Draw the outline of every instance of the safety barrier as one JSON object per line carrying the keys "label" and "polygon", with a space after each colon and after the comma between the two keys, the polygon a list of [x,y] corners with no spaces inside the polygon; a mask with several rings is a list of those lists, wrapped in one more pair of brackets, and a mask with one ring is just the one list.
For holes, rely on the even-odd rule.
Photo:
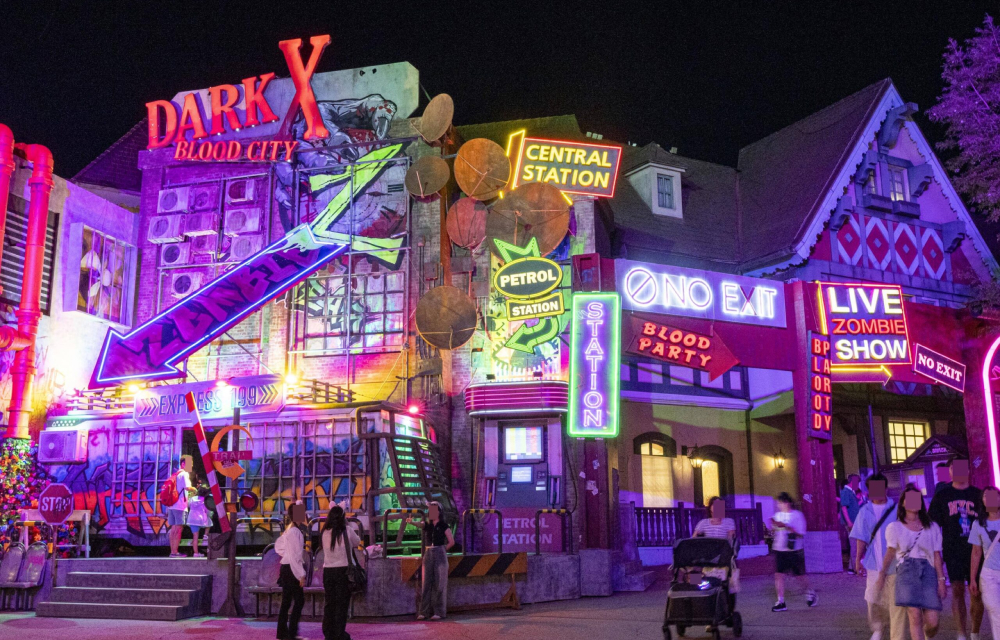
{"label": "safety barrier", "polygon": [[[20,529],[19,541],[27,548],[30,544],[28,537],[29,527],[39,528],[46,526],[50,528],[49,552],[55,556],[57,551],[67,549],[75,551],[77,557],[89,558],[90,548],[90,530],[91,512],[86,510],[74,510],[63,525],[48,525],[40,516],[37,510],[22,510],[20,519],[13,523],[15,529]],[[70,523],[77,523],[76,542],[58,543],[58,530]]]}
{"label": "safety barrier", "polygon": [[471,541],[469,545],[465,546],[466,538],[466,514],[478,515],[495,514],[498,520],[498,538],[497,553],[503,553],[503,519],[501,511],[496,509],[467,509],[462,514],[460,518],[460,527],[464,551],[466,553],[473,553],[475,528],[473,525],[472,532]]}
{"label": "safety barrier", "polygon": [[[311,519],[307,522],[307,529],[310,536],[319,536],[322,531],[322,524],[326,521],[326,516],[318,516]],[[345,520],[349,523],[356,523],[359,537],[363,542],[366,542],[367,531],[362,521],[353,513],[346,513]]]}
{"label": "safety barrier", "polygon": [[573,553],[572,536],[573,538],[572,513],[566,509],[550,509],[540,509],[536,512],[535,519],[535,542],[536,550],[535,555],[541,555],[541,549],[540,517],[544,514],[548,514],[559,515],[561,520],[561,528],[563,529],[562,540],[562,552],[566,552]]}
{"label": "safety barrier", "polygon": [[397,542],[401,543],[402,538],[402,534],[405,529],[406,522],[410,519],[404,516],[414,515],[418,515],[426,517],[425,510],[414,508],[391,508],[385,510],[381,516],[383,537],[382,540],[384,547],[387,553],[389,547],[388,538],[388,523],[391,515],[400,515],[404,517],[401,522],[400,532],[397,537]]}
{"label": "safety barrier", "polygon": [[[255,544],[254,536],[258,530],[263,529],[269,534],[271,538],[268,542],[272,542],[280,535],[283,528],[283,521],[280,517],[243,517],[237,519],[237,527],[241,524],[246,525],[249,538],[249,544]],[[277,525],[278,534],[276,537],[274,529]]]}

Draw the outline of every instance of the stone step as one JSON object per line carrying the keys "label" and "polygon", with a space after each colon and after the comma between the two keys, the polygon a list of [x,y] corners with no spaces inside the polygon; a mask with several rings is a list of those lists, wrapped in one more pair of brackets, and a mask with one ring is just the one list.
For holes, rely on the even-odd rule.
{"label": "stone step", "polygon": [[140,620],[153,620],[174,621],[199,615],[197,611],[189,611],[187,607],[173,605],[133,604],[108,604],[61,602],[43,602],[36,605],[36,616],[41,617],[117,619]]}
{"label": "stone step", "polygon": [[616,584],[616,591],[645,591],[656,579],[656,575],[654,571],[642,571],[626,573],[618,584]]}
{"label": "stone step", "polygon": [[172,589],[139,589],[101,588],[86,586],[88,587],[57,587],[50,592],[49,602],[112,604],[189,606],[198,603],[201,596],[198,590]]}
{"label": "stone step", "polygon": [[100,572],[71,572],[66,575],[65,586],[76,587],[87,587],[117,589],[174,589],[197,590],[210,588],[211,576],[207,575],[177,574],[104,573]]}

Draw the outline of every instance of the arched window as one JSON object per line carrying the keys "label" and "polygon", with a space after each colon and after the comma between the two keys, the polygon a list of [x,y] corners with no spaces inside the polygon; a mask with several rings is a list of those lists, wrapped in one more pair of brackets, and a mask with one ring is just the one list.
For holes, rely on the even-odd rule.
{"label": "arched window", "polygon": [[658,432],[651,432],[642,434],[634,439],[634,453],[638,455],[648,455],[674,458],[677,454],[677,448],[675,440],[669,436]]}

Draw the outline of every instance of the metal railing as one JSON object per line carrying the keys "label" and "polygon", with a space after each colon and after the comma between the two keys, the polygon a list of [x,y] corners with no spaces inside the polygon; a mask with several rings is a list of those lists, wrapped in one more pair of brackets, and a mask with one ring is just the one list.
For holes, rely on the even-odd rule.
{"label": "metal railing", "polygon": [[540,521],[541,515],[546,514],[558,515],[561,519],[561,523],[563,532],[562,537],[562,552],[566,552],[573,553],[573,545],[572,540],[573,536],[572,513],[566,509],[540,509],[536,512],[535,519],[535,555],[541,555],[541,542]]}
{"label": "metal railing", "polygon": [[[674,507],[670,508],[639,507],[635,508],[637,545],[641,547],[660,546],[672,546],[676,540],[691,537],[698,522],[707,517],[706,508]],[[734,519],[736,526],[736,539],[743,545],[755,545],[764,541],[765,531],[760,503],[751,509],[726,509],[726,517]]]}
{"label": "metal railing", "polygon": [[497,553],[503,553],[503,519],[501,511],[496,509],[467,509],[462,514],[460,518],[460,529],[465,553],[471,553],[474,551],[475,535],[475,526],[472,527],[472,534],[469,538],[469,545],[464,544],[467,540],[466,519],[466,515],[486,515],[491,514],[496,515],[498,523],[497,528],[498,534]]}
{"label": "metal railing", "polygon": [[397,546],[402,545],[403,534],[407,525],[411,519],[409,516],[416,515],[426,518],[425,511],[421,509],[411,508],[391,508],[385,510],[381,516],[382,542],[387,553],[389,548],[388,525],[391,515],[400,515],[400,526],[395,543]]}

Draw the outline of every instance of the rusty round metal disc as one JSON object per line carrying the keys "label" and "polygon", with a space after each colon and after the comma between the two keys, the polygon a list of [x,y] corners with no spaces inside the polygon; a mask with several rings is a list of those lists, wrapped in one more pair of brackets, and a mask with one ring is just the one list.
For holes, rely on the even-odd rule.
{"label": "rusty round metal disc", "polygon": [[454,286],[438,286],[426,292],[421,298],[415,310],[415,319],[418,332],[427,343],[439,349],[450,350],[460,347],[470,340],[476,329],[478,321],[478,311],[474,300],[464,292]]}
{"label": "rusty round metal disc", "polygon": [[525,247],[533,239],[537,242],[540,255],[545,256],[556,248],[561,243],[569,229],[569,205],[558,188],[545,183],[525,183],[495,203],[487,217],[486,234],[490,251],[498,257],[502,257],[494,241],[498,239],[519,247]]}
{"label": "rusty round metal disc", "polygon": [[439,94],[432,99],[425,108],[418,129],[419,134],[428,143],[436,141],[445,135],[452,123],[454,112],[454,102],[449,94]]}
{"label": "rusty round metal disc", "polygon": [[463,197],[454,203],[448,210],[446,224],[449,237],[457,246],[469,249],[473,249],[481,244],[486,235],[487,206],[480,201],[467,197]]}
{"label": "rusty round metal disc", "polygon": [[447,184],[450,174],[450,170],[447,162],[438,156],[429,155],[418,158],[409,168],[404,178],[405,186],[410,194],[421,197],[432,196],[438,192]]}
{"label": "rusty round metal disc", "polygon": [[497,197],[499,190],[505,189],[510,179],[511,169],[510,162],[501,146],[490,140],[483,138],[476,138],[463,144],[457,154],[454,164],[455,177],[459,187],[467,196],[479,200],[489,200]]}

